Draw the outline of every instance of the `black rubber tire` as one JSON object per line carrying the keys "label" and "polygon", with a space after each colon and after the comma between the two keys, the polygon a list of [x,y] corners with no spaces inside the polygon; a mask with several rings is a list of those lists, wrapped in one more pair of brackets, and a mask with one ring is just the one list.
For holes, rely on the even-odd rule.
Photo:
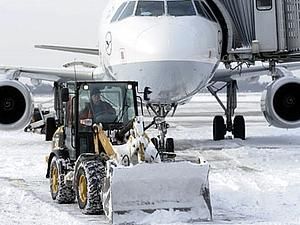
{"label": "black rubber tire", "polygon": [[46,134],[46,129],[45,125],[43,126],[42,127],[40,132],[42,133],[40,134]]}
{"label": "black rubber tire", "polygon": [[174,153],[174,142],[173,138],[167,138],[166,141],[166,152],[169,152]]}
{"label": "black rubber tire", "polygon": [[[100,214],[103,210],[101,198],[101,192],[103,181],[104,176],[105,178],[105,169],[102,162],[99,160],[88,160],[80,163],[80,164],[75,172],[75,187],[78,204],[83,214]],[[80,180],[81,176],[85,178],[86,185],[86,189],[87,193],[85,195],[86,199],[84,201],[80,194]]]}
{"label": "black rubber tire", "polygon": [[151,138],[151,141],[157,150],[159,149],[159,145],[158,140],[157,138]]}
{"label": "black rubber tire", "polygon": [[46,132],[45,137],[46,141],[52,141],[53,136],[56,130],[56,123],[55,118],[51,117],[49,117],[48,119],[47,117],[46,124]]}
{"label": "black rubber tire", "polygon": [[224,122],[224,118],[223,117],[218,115],[219,116],[215,116],[213,122],[213,140],[217,141],[218,140],[223,140],[225,136],[226,132],[226,126]]}
{"label": "black rubber tire", "polygon": [[233,124],[233,134],[234,138],[239,138],[243,140],[245,140],[245,121],[243,116],[239,115],[238,115],[236,116],[235,116]]}
{"label": "black rubber tire", "polygon": [[[64,177],[65,175],[63,171],[62,164],[64,163],[64,159],[58,159],[54,156],[53,158],[50,165],[50,191],[52,199],[56,201],[60,204],[66,203],[73,203],[75,200],[75,193],[72,187],[73,186],[68,186],[65,184]],[[53,187],[53,183],[54,181],[57,185],[57,189],[56,191]],[[53,174],[53,170],[56,170],[58,176],[54,177]]]}

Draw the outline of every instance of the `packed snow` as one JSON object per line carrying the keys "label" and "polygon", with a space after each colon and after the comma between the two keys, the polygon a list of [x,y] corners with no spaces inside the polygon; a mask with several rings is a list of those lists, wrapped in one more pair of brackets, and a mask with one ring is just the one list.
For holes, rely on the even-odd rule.
{"label": "packed snow", "polygon": [[[223,114],[221,108],[212,97],[206,94],[195,96],[190,103],[178,108],[176,116],[168,119],[171,125],[167,136],[175,138],[175,149],[182,155],[200,154],[211,164],[210,179],[210,188],[213,211],[213,222],[198,222],[184,212],[160,210],[150,215],[140,212],[132,212],[128,216],[138,224],[254,224],[300,224],[300,129],[278,129],[267,125],[260,111],[259,102],[260,94],[241,93],[239,97],[240,103],[236,113],[245,115],[247,129],[245,141],[233,139],[228,135],[225,140],[216,142],[212,141],[212,120],[214,115]],[[49,181],[45,178],[46,170],[45,158],[51,150],[51,143],[44,141],[44,136],[42,135],[17,131],[13,132],[1,131],[0,136],[1,149],[0,154],[0,224],[22,224],[26,225],[37,224],[70,224],[74,225],[87,224],[108,224],[107,219],[102,215],[87,216],[80,213],[77,204],[59,205],[52,201],[49,191]],[[152,136],[156,131],[150,130]]]}

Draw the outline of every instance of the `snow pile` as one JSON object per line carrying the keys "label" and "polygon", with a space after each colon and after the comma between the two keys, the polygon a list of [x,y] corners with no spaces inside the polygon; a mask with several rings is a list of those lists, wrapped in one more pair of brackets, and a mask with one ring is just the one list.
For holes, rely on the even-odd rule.
{"label": "snow pile", "polygon": [[150,225],[161,224],[159,225],[168,224],[175,224],[192,223],[198,221],[199,221],[199,216],[198,212],[194,211],[187,212],[170,209],[171,210],[157,210],[154,212],[150,214],[142,211],[134,211],[127,213],[123,215],[119,215],[118,218],[115,218],[115,224],[126,221],[130,223],[139,224],[145,224]]}

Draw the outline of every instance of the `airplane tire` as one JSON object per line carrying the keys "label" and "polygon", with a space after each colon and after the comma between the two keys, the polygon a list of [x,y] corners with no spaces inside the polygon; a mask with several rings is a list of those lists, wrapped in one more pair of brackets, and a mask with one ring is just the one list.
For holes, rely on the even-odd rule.
{"label": "airplane tire", "polygon": [[55,118],[53,117],[49,117],[48,119],[47,117],[46,124],[46,133],[45,135],[46,141],[52,141],[53,136],[56,130],[56,125]]}
{"label": "airplane tire", "polygon": [[169,152],[173,153],[174,151],[174,142],[173,138],[167,138],[166,141],[166,152]]}
{"label": "airplane tire", "polygon": [[234,138],[239,138],[243,140],[245,140],[245,121],[243,116],[239,115],[237,116],[235,116],[233,126],[233,134]]}
{"label": "airplane tire", "polygon": [[226,126],[224,122],[224,118],[221,116],[215,116],[213,122],[213,140],[223,140],[226,133]]}
{"label": "airplane tire", "polygon": [[52,199],[56,201],[60,204],[67,203],[73,203],[75,200],[75,193],[72,187],[66,185],[64,179],[65,174],[63,172],[62,166],[64,159],[58,159],[54,156],[53,158],[50,165],[50,191]]}
{"label": "airplane tire", "polygon": [[151,141],[157,150],[159,149],[158,139],[156,138],[151,138]]}
{"label": "airplane tire", "polygon": [[97,160],[87,160],[89,161],[84,161],[79,165],[75,175],[75,187],[78,204],[83,214],[100,214],[103,210],[101,198],[101,192],[103,181],[104,176],[105,178],[105,169],[101,161]]}
{"label": "airplane tire", "polygon": [[42,133],[40,134],[46,134],[46,129],[45,125],[43,126],[42,127],[40,132]]}

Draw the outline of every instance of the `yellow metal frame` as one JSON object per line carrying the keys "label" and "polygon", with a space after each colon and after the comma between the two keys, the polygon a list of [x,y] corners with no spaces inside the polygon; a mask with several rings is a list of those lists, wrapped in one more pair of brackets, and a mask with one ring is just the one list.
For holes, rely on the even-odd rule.
{"label": "yellow metal frame", "polygon": [[87,199],[87,180],[84,174],[82,174],[79,178],[79,197],[81,201],[81,202],[86,203]]}
{"label": "yellow metal frame", "polygon": [[94,138],[95,152],[98,154],[100,154],[99,149],[98,141],[100,141],[103,147],[106,154],[111,158],[115,158],[116,156],[116,152],[115,152],[111,143],[109,139],[106,135],[101,126],[99,125],[94,125],[94,129],[95,133]]}
{"label": "yellow metal frame", "polygon": [[59,188],[59,184],[58,177],[59,176],[58,169],[57,167],[53,167],[51,171],[51,179],[52,177],[51,183],[52,181],[51,185],[51,189],[53,193],[57,193]]}

